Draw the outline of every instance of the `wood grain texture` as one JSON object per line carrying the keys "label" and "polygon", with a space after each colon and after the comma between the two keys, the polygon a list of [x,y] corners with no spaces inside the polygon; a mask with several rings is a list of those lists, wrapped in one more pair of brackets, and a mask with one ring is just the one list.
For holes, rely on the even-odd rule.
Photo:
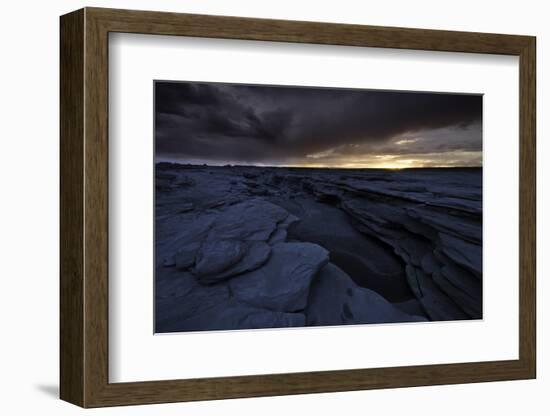
{"label": "wood grain texture", "polygon": [[496,54],[519,54],[529,41],[529,37],[496,34],[402,28],[281,20],[187,14],[93,8],[87,8],[86,11],[102,24],[105,29],[112,32],[139,33],[149,34],[223,38],[339,45],[448,51],[455,52],[468,52]]}
{"label": "wood grain texture", "polygon": [[85,372],[83,357],[84,341],[84,322],[83,307],[84,301],[83,276],[84,231],[83,226],[83,177],[84,165],[83,150],[84,116],[84,80],[83,76],[84,66],[84,11],[78,11],[61,19],[60,26],[60,204],[60,398],[79,405],[84,405],[83,379]]}
{"label": "wood grain texture", "polygon": [[85,350],[86,371],[85,376],[85,407],[96,401],[108,379],[108,32],[101,29],[99,20],[92,18],[86,11],[85,30],[85,59],[87,64],[84,69],[85,93],[84,157],[85,161],[84,184],[86,191],[84,197],[84,218],[85,244],[84,267],[85,278],[84,285],[86,297],[84,307],[85,315],[84,330],[86,335]]}
{"label": "wood grain texture", "polygon": [[[61,312],[61,395],[63,399],[84,407],[91,407],[341,391],[534,378],[536,373],[535,292],[535,38],[523,36],[287,21],[108,9],[87,8],[62,17],[61,22]],[[359,46],[515,55],[520,57],[520,267],[519,273],[520,297],[520,340],[518,360],[351,370],[127,383],[109,383],[108,378],[108,32],[117,32]]]}
{"label": "wood grain texture", "polygon": [[520,120],[520,141],[519,145],[520,159],[520,208],[520,248],[519,293],[520,317],[519,321],[520,351],[520,359],[528,369],[532,378],[536,378],[536,41],[533,37],[520,54],[520,102],[519,106]]}

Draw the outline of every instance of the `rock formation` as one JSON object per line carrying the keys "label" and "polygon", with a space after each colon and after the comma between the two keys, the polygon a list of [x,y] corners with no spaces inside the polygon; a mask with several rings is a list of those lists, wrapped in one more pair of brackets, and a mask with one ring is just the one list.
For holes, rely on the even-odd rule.
{"label": "rock formation", "polygon": [[478,319],[482,317],[482,206],[480,169],[450,169],[368,170],[272,168],[230,166],[218,167],[159,163],[156,168],[155,247],[155,294],[156,332],[409,322],[416,321]]}

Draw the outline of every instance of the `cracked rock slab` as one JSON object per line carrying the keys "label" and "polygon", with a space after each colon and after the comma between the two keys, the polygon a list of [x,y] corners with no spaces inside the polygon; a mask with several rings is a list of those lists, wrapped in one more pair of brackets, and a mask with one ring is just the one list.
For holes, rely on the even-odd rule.
{"label": "cracked rock slab", "polygon": [[328,251],[318,245],[310,243],[278,243],[273,246],[270,258],[263,267],[230,280],[230,290],[237,299],[253,306],[275,311],[293,312],[305,309],[311,283],[317,273],[328,261]]}
{"label": "cracked rock slab", "polygon": [[357,286],[348,275],[332,263],[328,263],[319,273],[312,286],[306,311],[308,325],[322,326],[327,325],[358,324],[425,321],[426,317],[410,315],[395,307],[383,297],[371,290]]}

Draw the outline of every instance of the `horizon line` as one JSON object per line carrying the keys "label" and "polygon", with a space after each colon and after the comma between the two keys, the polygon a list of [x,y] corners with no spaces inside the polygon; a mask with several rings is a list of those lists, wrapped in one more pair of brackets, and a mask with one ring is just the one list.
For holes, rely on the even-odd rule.
{"label": "horizon line", "polygon": [[250,164],[252,165],[240,164],[208,164],[206,163],[200,164],[185,162],[181,162],[161,160],[162,161],[155,161],[155,165],[161,164],[163,163],[184,166],[209,167],[224,168],[238,167],[269,168],[294,169],[328,169],[351,170],[363,170],[367,169],[376,170],[399,170],[422,169],[482,169],[483,165],[475,166],[466,165],[462,166],[447,166],[443,165],[437,166],[421,166],[399,167],[350,167],[328,166],[308,166],[286,165],[258,165]]}

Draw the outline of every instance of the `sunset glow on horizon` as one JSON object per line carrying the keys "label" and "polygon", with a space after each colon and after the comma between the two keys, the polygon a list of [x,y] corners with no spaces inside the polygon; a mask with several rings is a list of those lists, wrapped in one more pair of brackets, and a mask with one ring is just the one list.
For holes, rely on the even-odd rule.
{"label": "sunset glow on horizon", "polygon": [[368,168],[389,169],[451,167],[482,167],[482,95],[385,91],[349,89],[267,86],[213,83],[171,82],[155,82],[155,160],[191,164],[363,169]]}

